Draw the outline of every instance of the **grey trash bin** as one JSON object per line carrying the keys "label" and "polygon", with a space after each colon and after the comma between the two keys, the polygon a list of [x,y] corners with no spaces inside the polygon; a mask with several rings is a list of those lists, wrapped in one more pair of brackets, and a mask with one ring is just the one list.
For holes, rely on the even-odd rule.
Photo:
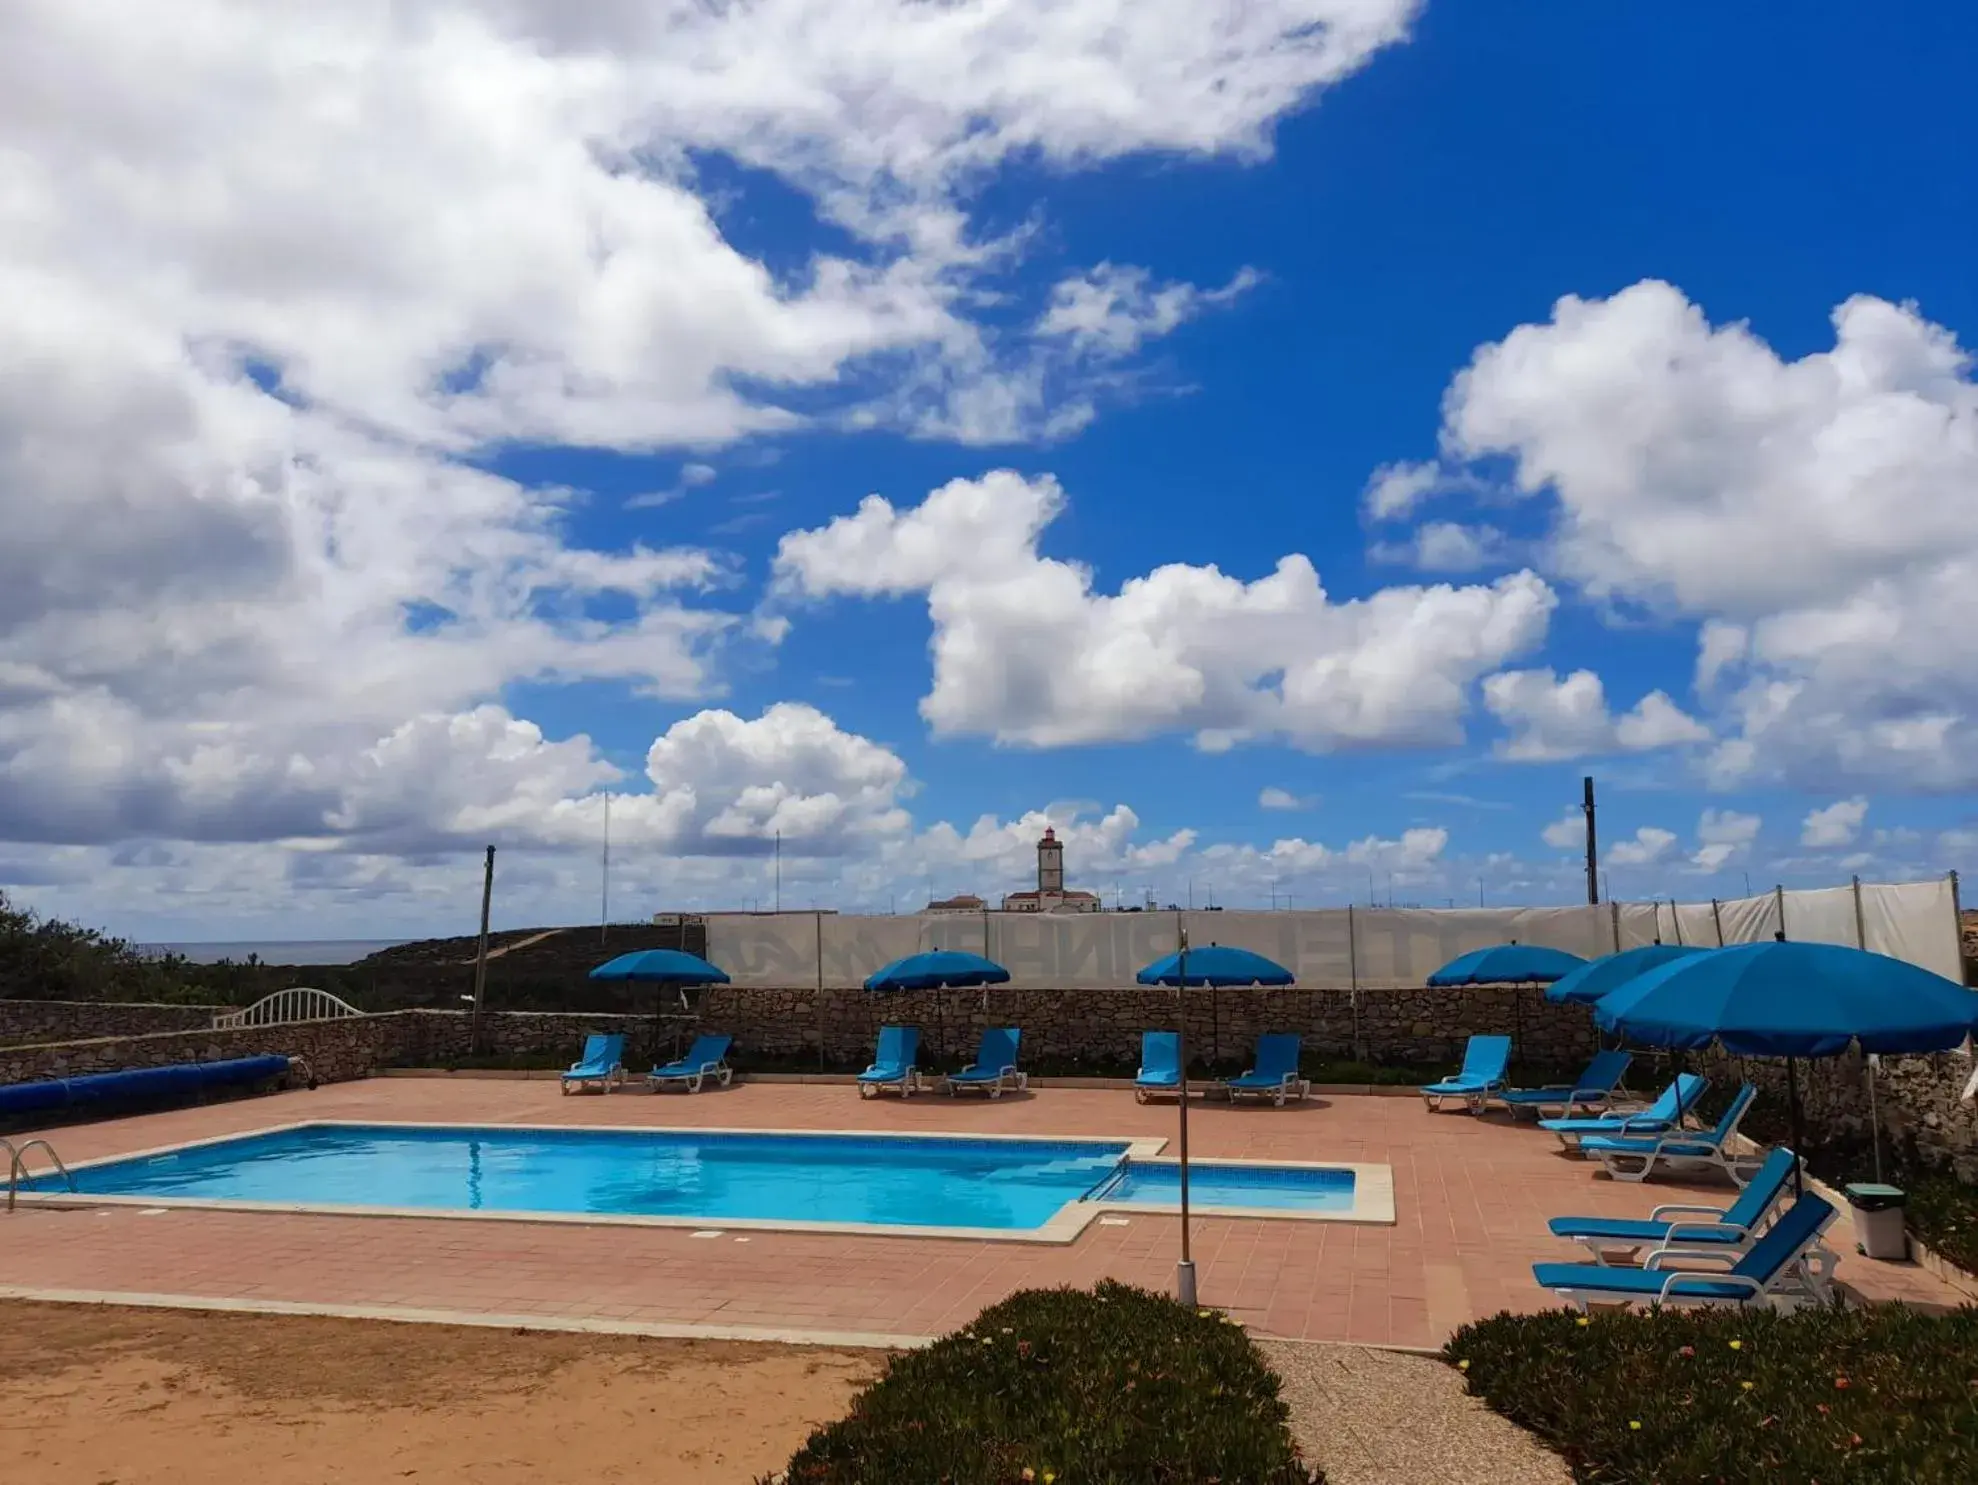
{"label": "grey trash bin", "polygon": [[1906,1195],[1902,1190],[1889,1185],[1862,1183],[1845,1186],[1845,1193],[1852,1209],[1852,1217],[1861,1254],[1872,1259],[1901,1261],[1908,1257],[1905,1218]]}

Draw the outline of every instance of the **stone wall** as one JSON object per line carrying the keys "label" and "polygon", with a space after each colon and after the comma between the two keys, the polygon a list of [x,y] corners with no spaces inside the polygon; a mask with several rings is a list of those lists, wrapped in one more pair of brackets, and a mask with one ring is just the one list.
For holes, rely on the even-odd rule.
{"label": "stone wall", "polygon": [[[497,1057],[531,1057],[551,1054],[570,1062],[576,1059],[588,1034],[617,1033],[627,1035],[627,1065],[632,1065],[652,1052],[654,1017],[607,1013],[484,1011],[481,1054]],[[367,1019],[393,1022],[390,1066],[445,1066],[471,1057],[472,1017],[468,1011],[410,1010]],[[671,1037],[668,1025],[663,1040],[670,1051]]]}
{"label": "stone wall", "polygon": [[[929,1061],[953,1062],[972,1049],[985,1026],[1021,1026],[1025,1060],[1129,1071],[1137,1062],[1142,1030],[1174,1028],[1176,995],[1159,989],[1068,992],[1006,988],[878,996],[855,990],[720,989],[707,993],[697,1025],[732,1035],[741,1064],[818,1060],[836,1067],[862,1065],[887,1021],[920,1025]],[[1582,1062],[1596,1043],[1585,1011],[1547,1006],[1536,993],[1500,990],[1360,992],[1249,989],[1187,995],[1188,1033],[1197,1056],[1227,1063],[1244,1059],[1262,1032],[1298,1032],[1311,1059],[1417,1065],[1454,1064],[1472,1032],[1511,1033],[1531,1064],[1552,1068]],[[471,1015],[464,1010],[409,1010],[324,1022],[244,1029],[124,1032],[155,1007],[77,1006],[64,1024],[98,1036],[0,1050],[0,1082],[272,1052],[304,1056],[323,1082],[364,1075],[376,1066],[450,1065],[470,1057]],[[671,1050],[696,1024],[683,1017],[580,1012],[488,1011],[483,1018],[481,1054],[516,1058],[573,1057],[591,1031],[625,1032],[630,1065]]]}
{"label": "stone wall", "polygon": [[[1020,1026],[1025,1057],[1043,1061],[1132,1066],[1137,1064],[1141,1031],[1176,1028],[1176,992],[1154,988],[1060,991],[1002,986],[975,991],[929,991],[877,995],[858,990],[715,988],[706,994],[701,1023],[734,1035],[741,1049],[774,1058],[815,1055],[837,1064],[869,1054],[882,1023],[918,1024],[925,1045],[938,1057],[967,1052],[986,1026]],[[1454,1064],[1470,1034],[1514,1035],[1522,1059],[1548,1068],[1584,1062],[1599,1045],[1590,1016],[1583,1008],[1552,1006],[1537,991],[1503,989],[1362,991],[1253,988],[1189,992],[1185,1002],[1189,1043],[1202,1058],[1241,1059],[1264,1032],[1296,1032],[1311,1059],[1414,1065]]]}
{"label": "stone wall", "polygon": [[1959,1052],[1926,1057],[1883,1058],[1877,1076],[1877,1104],[1886,1139],[1912,1144],[1918,1156],[1930,1166],[1951,1166],[1965,1181],[1978,1181],[1978,1105],[1963,1100],[1962,1093],[1973,1072],[1973,1063]]}
{"label": "stone wall", "polygon": [[222,1030],[206,1029],[96,1038],[0,1049],[0,1084],[84,1075],[92,1073],[273,1054],[305,1058],[319,1081],[328,1082],[364,1077],[379,1066],[389,1065],[395,1038],[402,1033],[396,1017],[386,1016]]}
{"label": "stone wall", "polygon": [[[204,1029],[101,1036],[0,1049],[0,1084],[135,1068],[225,1059],[270,1053],[304,1058],[321,1083],[360,1078],[383,1066],[442,1065],[468,1057],[472,1018],[467,1012],[414,1010],[315,1022],[220,1030]],[[483,1051],[494,1056],[576,1056],[586,1035],[595,1031],[625,1031],[634,1049],[642,1054],[652,1040],[653,1018],[587,1014],[509,1012],[484,1015]],[[106,1021],[116,1024],[121,1006],[101,1006]]]}
{"label": "stone wall", "polygon": [[[1855,1052],[1836,1058],[1797,1061],[1794,1069],[1808,1148],[1851,1151],[1865,1172],[1872,1116],[1880,1131],[1883,1151],[1892,1169],[1919,1164],[1933,1169],[1952,1168],[1966,1181],[1978,1181],[1978,1107],[1961,1099],[1974,1064],[1956,1053],[1881,1059],[1871,1103],[1866,1060]],[[1788,1080],[1783,1060],[1744,1059],[1713,1052],[1689,1057],[1686,1065],[1713,1078],[1711,1113],[1743,1082],[1753,1082],[1761,1095],[1741,1126],[1743,1132],[1763,1142],[1784,1141],[1789,1133]]]}
{"label": "stone wall", "polygon": [[0,999],[0,1048],[36,1043],[108,1036],[123,1036],[209,1027],[215,1016],[236,1008],[227,1006],[51,1001]]}

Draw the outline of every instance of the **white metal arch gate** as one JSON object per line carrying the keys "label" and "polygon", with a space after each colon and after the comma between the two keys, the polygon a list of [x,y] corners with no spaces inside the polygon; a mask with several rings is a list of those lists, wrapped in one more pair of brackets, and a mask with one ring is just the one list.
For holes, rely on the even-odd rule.
{"label": "white metal arch gate", "polygon": [[212,1022],[213,1029],[221,1029],[337,1019],[364,1014],[328,991],[312,987],[292,987],[271,994],[241,1010],[217,1015]]}

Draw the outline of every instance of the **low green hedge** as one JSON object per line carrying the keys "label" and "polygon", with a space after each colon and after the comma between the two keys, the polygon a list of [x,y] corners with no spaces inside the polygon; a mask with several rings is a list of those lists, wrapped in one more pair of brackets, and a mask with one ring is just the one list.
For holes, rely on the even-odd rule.
{"label": "low green hedge", "polygon": [[1907,1193],[1906,1222],[1909,1231],[1938,1255],[1968,1273],[1978,1274],[1978,1189],[1946,1172],[1915,1175],[1902,1180]]}
{"label": "low green hedge", "polygon": [[883,1376],[855,1399],[848,1417],[818,1430],[791,1460],[785,1477],[790,1485],[860,1485],[881,1480],[927,1485],[1193,1485],[1302,1485],[1323,1480],[1299,1462],[1276,1379],[1240,1327],[1211,1311],[1193,1311],[1154,1293],[1107,1281],[1091,1292],[1067,1289],[1023,1291],[981,1313],[971,1325],[923,1350],[897,1356]]}
{"label": "low green hedge", "polygon": [[1666,1485],[1706,1481],[1881,1482],[1920,1485],[1978,1480],[1978,1308],[1933,1316],[1895,1305],[1852,1309],[1820,1308],[1793,1314],[1704,1310],[1609,1313],[1582,1318],[1569,1311],[1499,1316],[1459,1329],[1444,1353],[1488,1406],[1540,1436],[1564,1456],[1579,1480],[1614,1485]]}

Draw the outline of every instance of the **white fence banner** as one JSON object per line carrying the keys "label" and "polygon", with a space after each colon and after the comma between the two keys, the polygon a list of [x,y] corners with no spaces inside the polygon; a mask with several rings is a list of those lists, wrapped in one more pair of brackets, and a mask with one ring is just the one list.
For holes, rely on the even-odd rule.
{"label": "white fence banner", "polygon": [[1949,878],[1896,885],[1864,885],[1860,887],[1866,947],[1872,951],[1903,959],[1962,983],[1961,925],[1957,922],[1955,896]]}
{"label": "white fence banner", "polygon": [[[1140,968],[1174,951],[1183,921],[1194,947],[1223,944],[1249,948],[1293,970],[1298,983],[1311,987],[1384,989],[1421,986],[1437,968],[1469,950],[1510,942],[1559,948],[1588,958],[1657,941],[1705,946],[1770,941],[1780,926],[1779,893],[1712,903],[1630,903],[1518,909],[1337,909],[1294,911],[1170,911],[1035,915],[1000,912],[874,916],[804,913],[711,915],[708,920],[708,956],[740,986],[855,988],[884,964],[917,952],[941,948],[983,953],[1008,969],[1016,986],[1072,989],[1129,986]],[[1861,887],[1862,933],[1867,946],[1961,981],[1960,947],[1949,881]],[[1854,945],[1858,940],[1852,887],[1784,893],[1785,929],[1791,939]]]}
{"label": "white fence banner", "polygon": [[1779,907],[1776,893],[1766,893],[1754,897],[1724,900],[1718,904],[1724,945],[1771,941],[1779,929]]}
{"label": "white fence banner", "polygon": [[1785,895],[1784,930],[1788,940],[1863,948],[1856,920],[1854,889],[1843,887],[1797,891]]}
{"label": "white fence banner", "polygon": [[1695,904],[1673,904],[1671,910],[1675,931],[1673,942],[1688,946],[1713,948],[1720,946],[1718,917],[1710,903]]}
{"label": "white fence banner", "polygon": [[1176,950],[1180,914],[1169,912],[1139,913],[1049,914],[991,914],[988,929],[989,956],[1009,970],[1014,984],[1071,988],[1101,988],[1132,984],[1138,969]]}
{"label": "white fence banner", "polygon": [[1654,943],[1671,941],[1668,936],[1673,930],[1666,903],[1618,903],[1618,920],[1620,925],[1619,948],[1624,950],[1648,945]]}
{"label": "white fence banner", "polygon": [[[817,984],[819,914],[718,914],[707,917],[707,957],[738,985],[770,987],[803,987]],[[896,920],[873,919],[877,924]]]}

